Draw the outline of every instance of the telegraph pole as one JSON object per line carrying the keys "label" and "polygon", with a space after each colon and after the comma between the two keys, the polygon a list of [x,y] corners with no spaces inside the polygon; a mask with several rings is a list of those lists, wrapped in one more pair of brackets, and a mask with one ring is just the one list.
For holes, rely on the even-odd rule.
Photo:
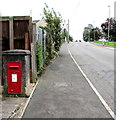
{"label": "telegraph pole", "polygon": [[114,3],[114,18],[116,21],[116,0]]}
{"label": "telegraph pole", "polygon": [[89,43],[90,41],[90,28],[89,30]]}
{"label": "telegraph pole", "polygon": [[69,18],[68,20],[68,44],[69,42]]}
{"label": "telegraph pole", "polygon": [[32,17],[32,10],[30,10],[30,17]]}
{"label": "telegraph pole", "polygon": [[108,28],[108,45],[109,43],[109,42],[110,38],[109,40],[110,34],[109,36],[110,32],[110,5],[108,6],[109,8],[109,15]]}
{"label": "telegraph pole", "polygon": [[95,21],[93,21],[94,27],[94,42],[95,40]]}

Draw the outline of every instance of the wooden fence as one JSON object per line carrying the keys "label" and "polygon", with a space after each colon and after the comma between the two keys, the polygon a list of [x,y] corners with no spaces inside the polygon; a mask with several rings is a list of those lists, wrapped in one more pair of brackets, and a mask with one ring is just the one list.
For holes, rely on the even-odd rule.
{"label": "wooden fence", "polygon": [[[1,25],[0,29],[0,33],[2,33],[0,37],[0,41],[2,48],[1,47],[2,51],[3,51],[15,49],[30,50],[31,52],[31,66],[30,70],[31,74],[31,82],[35,82],[34,79],[33,75],[35,75],[32,73],[36,73],[36,65],[35,63],[37,62],[34,62],[36,55],[34,48],[35,46],[35,41],[33,40],[37,40],[32,36],[34,31],[33,32],[32,18],[29,16],[15,16],[13,17],[0,17],[0,25]],[[1,79],[2,83],[1,82],[2,86],[4,83]],[[0,76],[2,76],[2,72],[1,74]]]}

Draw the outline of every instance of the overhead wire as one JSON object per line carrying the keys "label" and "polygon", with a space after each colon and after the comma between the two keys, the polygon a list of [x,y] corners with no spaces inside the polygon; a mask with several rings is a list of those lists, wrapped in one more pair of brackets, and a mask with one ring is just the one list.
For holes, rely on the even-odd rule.
{"label": "overhead wire", "polygon": [[78,8],[79,8],[80,5],[82,0],[79,0],[79,2],[77,4],[71,17],[70,20],[72,20],[76,13]]}

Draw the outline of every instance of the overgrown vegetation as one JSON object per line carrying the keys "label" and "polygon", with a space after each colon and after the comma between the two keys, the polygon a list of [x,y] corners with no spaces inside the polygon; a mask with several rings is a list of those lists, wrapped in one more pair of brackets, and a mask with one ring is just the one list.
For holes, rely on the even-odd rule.
{"label": "overgrown vegetation", "polygon": [[[46,22],[46,26],[42,27],[40,27],[43,31],[43,36],[45,31],[46,35],[46,51],[42,50],[44,49],[44,47],[38,44],[37,47],[37,59],[38,67],[38,71],[42,71],[43,69],[43,63],[47,65],[48,65],[51,60],[52,59],[53,59],[58,55],[58,51],[59,51],[61,46],[64,41],[64,39],[67,39],[68,34],[67,30],[63,27],[62,26],[62,17],[60,13],[56,13],[54,9],[53,8],[51,9],[46,5],[48,4],[45,4],[45,8],[43,10],[43,16],[42,20]],[[69,34],[69,41],[73,41],[73,39]],[[44,40],[45,39],[43,39],[42,44]]]}
{"label": "overgrown vegetation", "polygon": [[36,52],[37,58],[37,71],[41,72],[42,70],[43,72],[43,60],[42,53],[42,49],[41,45],[38,44],[37,47],[37,54]]}
{"label": "overgrown vegetation", "polygon": [[44,15],[43,19],[47,22],[47,26],[43,28],[46,30],[47,34],[47,52],[49,53],[49,57],[51,60],[54,56],[55,50],[56,52],[59,51],[62,41],[61,36],[61,30],[62,30],[61,28],[62,18],[60,14],[55,12],[53,8],[52,9],[51,11],[47,5],[46,3],[45,6],[45,7],[43,11]]}

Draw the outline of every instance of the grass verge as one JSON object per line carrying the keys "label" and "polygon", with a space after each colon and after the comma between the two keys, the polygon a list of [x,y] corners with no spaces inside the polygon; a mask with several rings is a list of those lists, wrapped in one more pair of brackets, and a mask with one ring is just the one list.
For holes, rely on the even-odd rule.
{"label": "grass verge", "polygon": [[[116,46],[116,42],[108,41],[110,42],[104,42],[104,45],[115,46]],[[102,44],[102,41],[94,41],[94,43]]]}

